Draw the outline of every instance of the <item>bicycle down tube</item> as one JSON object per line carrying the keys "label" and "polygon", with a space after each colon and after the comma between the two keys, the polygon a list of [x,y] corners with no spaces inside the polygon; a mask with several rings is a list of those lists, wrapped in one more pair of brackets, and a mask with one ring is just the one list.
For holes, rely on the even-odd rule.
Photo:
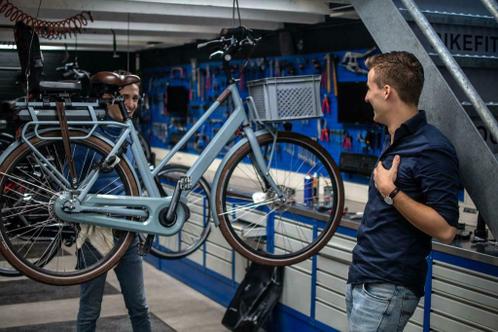
{"label": "bicycle down tube", "polygon": [[[186,172],[186,177],[190,179],[191,186],[195,186],[201,177],[211,165],[225,145],[230,141],[236,131],[242,126],[253,151],[255,158],[254,162],[270,186],[279,194],[280,190],[275,183],[267,173],[265,164],[253,130],[249,126],[249,122],[239,94],[235,84],[231,84],[225,90],[205,113],[173,148],[154,170],[150,172],[139,147],[135,130],[127,128],[126,136],[132,134],[132,152],[138,164],[138,168],[149,197],[140,197],[87,194],[83,200],[70,200],[70,213],[66,213],[69,197],[61,196],[55,203],[56,214],[62,219],[69,222],[78,222],[138,232],[151,233],[168,236],[177,233],[181,228],[186,212],[177,205],[181,198],[182,189],[178,184],[172,197],[160,197],[154,178],[173,156],[177,152],[182,148],[207,119],[227,97],[231,96],[235,107],[233,112],[222,127],[203,151],[190,169]],[[176,218],[181,221],[173,224],[169,227],[164,227],[159,220],[159,216],[167,208],[169,213],[177,213]],[[147,219],[142,222],[124,219],[124,217],[142,217]],[[123,143],[121,136],[117,146],[112,147],[114,153]],[[123,219],[101,214],[106,212],[122,216]]]}

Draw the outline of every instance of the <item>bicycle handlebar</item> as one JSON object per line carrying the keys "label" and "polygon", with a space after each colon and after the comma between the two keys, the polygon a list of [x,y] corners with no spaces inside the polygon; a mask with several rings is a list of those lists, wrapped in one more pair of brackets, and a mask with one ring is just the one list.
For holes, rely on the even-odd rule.
{"label": "bicycle handlebar", "polygon": [[203,43],[198,44],[197,47],[198,49],[202,48],[215,44],[224,42],[223,36],[222,38],[205,42]]}
{"label": "bicycle handlebar", "polygon": [[197,47],[198,49],[203,48],[209,46],[219,45],[221,47],[209,55],[209,59],[219,55],[223,57],[225,61],[229,61],[234,53],[235,53],[246,47],[255,47],[257,43],[262,37],[255,37],[253,31],[243,26],[240,26],[236,28],[227,29],[223,29],[220,34],[220,38],[198,44]]}

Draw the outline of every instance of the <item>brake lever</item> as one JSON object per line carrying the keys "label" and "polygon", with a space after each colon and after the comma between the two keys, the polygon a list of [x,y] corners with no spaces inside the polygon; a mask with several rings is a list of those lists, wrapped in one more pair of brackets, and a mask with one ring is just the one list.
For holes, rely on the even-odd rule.
{"label": "brake lever", "polygon": [[223,51],[219,50],[217,51],[216,51],[210,54],[209,59],[211,59],[215,57],[220,55],[221,56],[223,57],[225,53]]}

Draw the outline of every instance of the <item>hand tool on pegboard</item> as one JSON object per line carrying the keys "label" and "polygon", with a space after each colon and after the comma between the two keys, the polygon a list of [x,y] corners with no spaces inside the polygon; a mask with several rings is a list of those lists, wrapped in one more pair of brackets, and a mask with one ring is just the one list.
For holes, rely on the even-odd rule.
{"label": "hand tool on pegboard", "polygon": [[207,96],[211,96],[211,83],[212,85],[211,77],[211,73],[209,64],[207,64],[206,66],[206,70],[205,87],[205,95]]}
{"label": "hand tool on pegboard", "polygon": [[338,86],[337,82],[336,63],[336,59],[333,55],[331,58],[331,76],[334,90],[334,94],[337,98],[338,94]]}
{"label": "hand tool on pegboard", "polygon": [[196,58],[192,58],[190,59],[191,69],[191,73],[189,83],[189,101],[192,101],[193,99],[193,93],[195,85],[196,77],[197,60]]}
{"label": "hand tool on pegboard", "polygon": [[301,73],[305,70],[306,66],[306,59],[303,57],[299,57],[298,60],[298,64],[299,74],[303,74]]}
{"label": "hand tool on pegboard", "polygon": [[259,72],[260,75],[263,76],[265,75],[266,65],[266,59],[264,58],[259,58],[257,59],[256,60],[256,64],[258,68]]}
{"label": "hand tool on pegboard", "polygon": [[369,49],[363,53],[356,52],[352,52],[350,51],[345,53],[342,59],[340,64],[347,69],[347,70],[357,74],[367,74],[368,70],[364,68],[360,65],[359,60],[365,58],[377,49],[374,47]]}
{"label": "hand tool on pegboard", "polygon": [[219,81],[218,76],[220,72],[219,67],[215,67],[212,71],[211,69],[212,74],[211,81],[211,86],[212,94],[217,96],[220,85]]}
{"label": "hand tool on pegboard", "polygon": [[351,150],[353,145],[352,138],[348,131],[344,131],[342,144],[342,148],[345,150]]}
{"label": "hand tool on pegboard", "polygon": [[322,102],[322,113],[325,115],[331,114],[330,102],[329,99],[328,94],[324,94],[324,96]]}
{"label": "hand tool on pegboard", "polygon": [[329,130],[327,126],[327,122],[326,120],[322,118],[320,121],[321,127],[319,139],[323,142],[330,142],[329,137]]}
{"label": "hand tool on pegboard", "polygon": [[319,60],[317,59],[312,59],[311,62],[313,66],[315,73],[320,74],[322,73],[322,66]]}
{"label": "hand tool on pegboard", "polygon": [[244,66],[241,64],[239,68],[239,87],[241,91],[245,90],[245,79]]}
{"label": "hand tool on pegboard", "polygon": [[168,88],[168,82],[166,82],[165,86],[164,84],[163,100],[163,115],[168,115],[168,96],[167,92]]}
{"label": "hand tool on pegboard", "polygon": [[330,53],[328,53],[325,56],[326,62],[326,66],[325,83],[325,87],[328,95],[331,91],[331,58]]}
{"label": "hand tool on pegboard", "polygon": [[200,75],[200,68],[197,68],[196,73],[196,82],[197,94],[197,98],[200,98],[201,94]]}

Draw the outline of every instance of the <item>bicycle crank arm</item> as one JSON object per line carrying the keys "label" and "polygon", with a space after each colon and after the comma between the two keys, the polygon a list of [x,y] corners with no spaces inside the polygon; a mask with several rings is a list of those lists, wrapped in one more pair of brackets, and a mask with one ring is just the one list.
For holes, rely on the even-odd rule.
{"label": "bicycle crank arm", "polygon": [[188,215],[188,212],[184,204],[179,204],[176,213],[176,217],[175,221],[166,225],[160,222],[161,216],[165,214],[171,202],[171,197],[162,198],[121,196],[107,195],[99,195],[89,194],[83,202],[71,201],[68,196],[63,195],[58,198],[54,203],[53,209],[57,217],[66,222],[70,222],[95,225],[128,231],[141,232],[166,236],[174,235],[180,231]]}

